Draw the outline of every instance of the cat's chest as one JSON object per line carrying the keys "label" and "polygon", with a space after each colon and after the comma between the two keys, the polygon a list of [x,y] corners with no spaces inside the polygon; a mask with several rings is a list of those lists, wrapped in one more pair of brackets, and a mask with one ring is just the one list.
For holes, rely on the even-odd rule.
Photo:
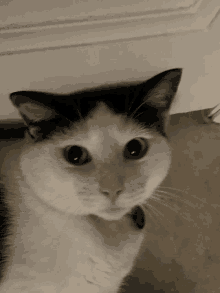
{"label": "cat's chest", "polygon": [[[34,235],[29,235],[29,242],[23,242],[23,245],[16,245],[14,263],[9,275],[9,281],[16,279],[16,286],[22,286],[22,293],[34,289],[38,292],[61,293],[68,293],[77,292],[83,289],[92,293],[102,292],[101,288],[109,287],[113,284],[116,284],[119,279],[114,269],[103,256],[104,252],[94,245],[93,241],[83,236],[83,233],[76,235],[66,234],[66,232],[71,232],[67,230],[63,231],[52,238],[48,233],[47,237],[42,237],[45,231],[42,231],[41,236],[39,229],[35,239]],[[12,293],[13,291],[10,287]]]}
{"label": "cat's chest", "polygon": [[8,278],[10,280],[17,279],[25,289],[21,292],[28,292],[29,288],[36,288],[36,292],[63,293],[71,293],[83,288],[91,293],[107,292],[111,292],[112,288],[118,287],[123,278],[131,269],[137,250],[140,246],[143,236],[132,232],[129,238],[129,227],[125,225],[125,235],[120,239],[114,239],[110,242],[110,231],[106,231],[104,236],[102,232],[105,230],[97,231],[94,226],[86,221],[77,221],[73,219],[68,219],[58,218],[52,213],[48,213],[40,219],[35,215],[30,216],[20,224],[18,228],[20,232],[15,240],[13,264],[11,267]]}

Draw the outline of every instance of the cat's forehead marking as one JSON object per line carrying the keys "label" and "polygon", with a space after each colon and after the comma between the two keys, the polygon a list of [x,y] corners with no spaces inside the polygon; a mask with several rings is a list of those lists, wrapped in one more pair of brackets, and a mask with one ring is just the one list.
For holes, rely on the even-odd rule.
{"label": "cat's forehead marking", "polygon": [[63,142],[63,145],[70,144],[80,144],[91,150],[97,151],[97,147],[101,145],[106,146],[115,144],[123,146],[129,141],[135,138],[141,136],[150,139],[153,137],[152,133],[147,131],[133,121],[125,121],[123,116],[113,113],[104,103],[100,103],[100,105],[96,108],[88,119],[82,124],[77,129],[73,130],[73,137]]}

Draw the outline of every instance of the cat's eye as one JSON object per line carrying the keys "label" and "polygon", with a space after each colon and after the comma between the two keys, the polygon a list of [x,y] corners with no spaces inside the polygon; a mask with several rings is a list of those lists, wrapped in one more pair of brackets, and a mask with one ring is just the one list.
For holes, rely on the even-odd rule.
{"label": "cat's eye", "polygon": [[74,165],[79,166],[83,165],[91,161],[90,157],[87,150],[85,148],[78,146],[69,146],[64,149],[64,156],[66,160],[70,163]]}
{"label": "cat's eye", "polygon": [[127,143],[127,144],[124,151],[124,157],[127,159],[132,160],[136,160],[140,159],[146,155],[148,149],[148,145],[146,139],[142,138],[136,138]]}

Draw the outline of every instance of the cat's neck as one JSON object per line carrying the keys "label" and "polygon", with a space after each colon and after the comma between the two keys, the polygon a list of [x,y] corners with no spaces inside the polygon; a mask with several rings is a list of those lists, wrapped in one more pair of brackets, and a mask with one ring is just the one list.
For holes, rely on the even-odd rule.
{"label": "cat's neck", "polygon": [[[26,209],[20,215],[20,223],[17,231],[19,235],[15,241],[17,250],[14,253],[14,266],[25,263],[26,270],[29,275],[29,268],[32,274],[38,278],[43,274],[49,274],[49,279],[52,275],[52,281],[61,284],[64,279],[66,283],[76,282],[74,278],[80,278],[81,274],[86,273],[89,279],[90,272],[87,267],[88,261],[98,267],[105,272],[110,272],[107,278],[108,284],[106,284],[105,278],[100,280],[101,290],[96,292],[104,292],[105,285],[111,289],[118,287],[122,280],[129,272],[134,264],[135,259],[139,250],[144,237],[142,230],[137,230],[133,224],[130,217],[124,216],[121,220],[115,221],[107,221],[92,215],[88,216],[61,215],[54,211],[47,210],[44,206],[29,198],[28,205],[25,204]],[[82,264],[82,269],[78,264]],[[106,292],[112,292],[107,290]]]}

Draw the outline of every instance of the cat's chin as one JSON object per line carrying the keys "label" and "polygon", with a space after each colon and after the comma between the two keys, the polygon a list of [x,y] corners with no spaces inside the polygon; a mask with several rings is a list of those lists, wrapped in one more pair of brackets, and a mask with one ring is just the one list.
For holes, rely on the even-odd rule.
{"label": "cat's chin", "polygon": [[101,219],[107,221],[119,221],[125,218],[130,218],[133,224],[136,229],[143,229],[145,225],[145,215],[143,210],[140,206],[136,206],[131,210],[120,209],[114,210],[106,210],[98,215],[90,215],[90,216],[93,220],[97,220]]}
{"label": "cat's chin", "polygon": [[118,221],[125,217],[129,212],[130,210],[123,208],[107,208],[93,214],[90,214],[90,217],[98,219],[101,219],[107,221]]}
{"label": "cat's chin", "polygon": [[123,209],[118,209],[116,210],[106,210],[104,211],[99,213],[98,217],[99,217],[105,220],[110,221],[114,221],[122,219],[127,213],[127,211]]}

